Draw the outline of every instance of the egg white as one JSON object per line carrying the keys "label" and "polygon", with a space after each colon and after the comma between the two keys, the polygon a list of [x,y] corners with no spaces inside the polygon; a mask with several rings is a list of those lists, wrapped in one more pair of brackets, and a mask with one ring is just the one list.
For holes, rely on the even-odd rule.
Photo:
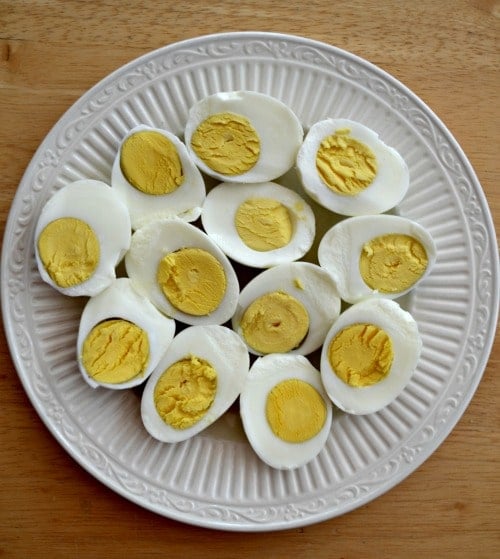
{"label": "egg white", "polygon": [[[44,281],[60,292],[68,296],[94,296],[111,284],[116,277],[115,268],[122,259],[131,242],[131,224],[128,210],[110,186],[102,181],[83,179],[69,184],[56,192],[42,208],[35,230],[35,257],[40,275]],[[58,286],[52,279],[45,268],[39,254],[38,247],[38,239],[44,228],[50,223],[60,218],[76,218],[88,224],[97,237],[100,250],[100,255],[97,267],[92,276],[82,283],[68,287]]]}
{"label": "egg white", "polygon": [[[149,376],[167,349],[175,334],[175,321],[165,316],[156,309],[147,298],[138,294],[133,288],[128,278],[118,278],[103,291],[88,300],[84,308],[80,319],[77,343],[77,358],[79,369],[85,381],[93,388],[100,386],[117,390],[130,388],[143,383]],[[82,358],[82,349],[86,338],[92,329],[98,324],[106,320],[118,318],[126,320],[136,325],[147,333],[150,353],[146,369],[142,375],[128,381],[119,384],[98,382],[90,376],[83,365]]]}
{"label": "egg white", "polygon": [[[265,268],[285,262],[295,261],[304,256],[311,247],[314,240],[315,230],[315,216],[310,206],[303,200],[301,196],[292,190],[276,183],[270,182],[251,184],[228,183],[221,183],[210,191],[205,200],[201,217],[203,226],[208,235],[214,240],[227,256],[242,264],[257,268]],[[292,238],[286,246],[268,251],[257,251],[246,245],[239,235],[235,223],[235,217],[240,205],[250,198],[268,198],[276,200],[284,205],[288,210],[291,217],[293,229]]]}
{"label": "egg white", "polygon": [[[288,354],[308,355],[320,347],[328,330],[340,313],[340,299],[334,282],[328,272],[317,265],[306,262],[292,262],[278,265],[261,272],[251,280],[241,291],[236,310],[232,318],[232,327],[244,339],[241,327],[241,321],[247,307],[257,298],[270,292],[282,291],[294,297],[303,304],[309,314],[309,331],[300,346],[288,352]],[[248,346],[249,352],[257,356],[262,354]]]}
{"label": "egg white", "polygon": [[[138,291],[149,298],[154,305],[164,314],[187,324],[222,324],[231,318],[236,307],[239,293],[239,285],[237,276],[231,264],[226,256],[216,244],[203,231],[192,225],[176,219],[167,219],[149,223],[136,231],[132,236],[130,248],[125,257],[125,265],[127,274]],[[172,252],[188,247],[199,248],[205,250],[217,259],[222,266],[226,277],[226,288],[224,296],[219,306],[208,315],[196,316],[185,313],[174,307],[164,295],[156,279],[158,264],[163,257]]]}
{"label": "egg white", "polygon": [[[296,166],[303,186],[308,195],[320,204],[331,211],[346,216],[377,214],[385,212],[397,205],[404,198],[409,186],[409,172],[407,164],[399,153],[393,148],[387,145],[381,140],[376,132],[357,122],[347,119],[325,119],[314,124],[308,132],[297,155]],[[338,129],[347,129],[351,131],[350,136],[369,147],[377,158],[378,168],[375,178],[369,186],[359,193],[353,196],[338,194],[330,189],[322,180],[316,168],[316,155],[322,141],[327,137],[335,133]]]}
{"label": "egg white", "polygon": [[[385,299],[367,299],[355,304],[344,311],[334,323],[325,338],[322,350],[320,366],[322,382],[328,395],[334,404],[343,411],[352,414],[361,415],[377,412],[395,400],[408,384],[417,365],[422,349],[422,343],[417,324],[410,313],[402,309],[395,300]],[[368,323],[373,324],[384,330],[392,340],[394,358],[390,369],[386,377],[379,382],[370,386],[362,387],[353,387],[344,382],[334,373],[328,358],[328,351],[330,343],[337,333],[347,326],[358,323]]]}
{"label": "egg white", "polygon": [[[246,382],[240,396],[240,413],[245,433],[252,447],[256,453],[265,463],[274,468],[283,469],[290,469],[300,467],[314,459],[322,451],[330,432],[332,421],[332,404],[326,393],[322,384],[320,374],[305,357],[299,355],[269,354],[256,360],[251,368]],[[269,392],[279,383],[289,379],[298,379],[308,383],[315,388],[322,397],[325,403],[327,413],[325,422],[321,430],[315,437],[300,443],[292,443],[284,441],[274,434],[266,418],[266,402]]]}
{"label": "egg white", "polygon": [[[296,155],[303,138],[303,128],[298,118],[289,107],[277,99],[266,94],[250,91],[235,91],[233,92],[220,92],[204,98],[196,102],[190,109],[185,129],[185,144],[191,156],[201,170],[207,174],[222,181],[253,183],[271,181],[283,174],[294,165]],[[211,115],[223,112],[230,112],[246,117],[255,129],[259,137],[261,149],[258,161],[252,168],[241,174],[228,176],[217,172],[213,170],[201,160],[191,147],[191,139],[198,126]]]}
{"label": "egg white", "polygon": [[[248,375],[249,367],[249,354],[241,340],[234,332],[225,326],[215,325],[200,325],[189,327],[177,334],[145,386],[141,400],[141,415],[144,426],[151,436],[163,442],[175,443],[185,440],[199,433],[219,418],[237,399]],[[154,404],[154,392],[156,384],[165,370],[173,364],[192,355],[207,361],[217,371],[217,388],[215,398],[207,413],[197,423],[186,429],[177,429],[167,424],[158,413]]]}

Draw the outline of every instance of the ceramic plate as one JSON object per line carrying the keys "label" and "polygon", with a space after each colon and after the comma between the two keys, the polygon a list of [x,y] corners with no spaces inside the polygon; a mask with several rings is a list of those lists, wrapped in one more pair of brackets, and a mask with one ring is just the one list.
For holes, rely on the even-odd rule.
{"label": "ceramic plate", "polygon": [[[416,469],[448,435],[472,398],[487,362],[496,326],[498,302],[498,266],[496,240],[488,207],[474,172],[455,139],[428,107],[401,83],[368,62],[331,46],[298,37],[265,33],[233,33],[208,36],[170,45],[139,58],[114,72],[80,98],[56,124],[33,157],[14,199],[5,234],[2,258],[2,299],[5,327],[14,361],[27,394],[46,425],[63,447],[87,470],[111,489],[149,510],[186,523],[227,530],[262,531],[303,526],[340,515],[361,506],[391,488]],[[133,391],[92,390],[81,378],[74,360],[79,317],[84,301],[65,298],[40,281],[34,258],[33,233],[39,212],[52,193],[72,181],[86,177],[109,181],[113,159],[122,136],[140,122],[182,133],[189,107],[197,100],[220,90],[253,89],[279,98],[294,110],[306,128],[325,116],[349,117],[373,128],[405,157],[411,172],[411,188],[396,211],[426,226],[436,241],[439,256],[431,275],[403,303],[417,320],[424,343],[423,355],[410,383],[398,400],[378,414],[357,417],[336,413],[325,450],[308,465],[293,471],[276,471],[261,463],[245,440],[236,408],[228,413],[203,434],[175,446],[157,442],[147,435],[140,421],[139,396]]]}

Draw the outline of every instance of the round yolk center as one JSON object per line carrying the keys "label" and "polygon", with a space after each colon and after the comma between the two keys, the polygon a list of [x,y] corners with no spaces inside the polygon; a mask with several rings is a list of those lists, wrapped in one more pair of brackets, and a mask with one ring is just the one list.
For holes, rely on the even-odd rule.
{"label": "round yolk center", "polygon": [[350,137],[350,130],[342,129],[323,139],[316,155],[316,168],[323,182],[334,192],[338,194],[352,196],[358,194],[371,184],[377,172],[377,161],[375,155],[368,146]]}
{"label": "round yolk center", "polygon": [[92,228],[82,220],[75,218],[60,218],[48,224],[39,235],[38,242],[38,250],[40,258],[51,279],[60,287],[65,288],[77,285],[89,279],[93,274],[98,266],[100,255],[100,246],[98,238]]}
{"label": "round yolk center", "polygon": [[265,251],[274,250],[285,246],[290,242],[293,231],[293,227],[290,213],[287,207],[276,200],[267,198],[253,198],[245,201],[238,208],[235,217],[235,226],[240,237],[247,246],[252,249],[258,251]]}
{"label": "round yolk center", "polygon": [[363,387],[373,385],[386,377],[391,367],[394,357],[392,342],[388,334],[382,329],[373,324],[362,323],[351,325],[341,330],[332,340],[329,346],[328,353],[329,362],[336,375],[348,385],[356,387]]}
{"label": "round yolk center", "polygon": [[82,362],[85,369],[92,378],[101,383],[119,384],[133,379],[144,374],[149,358],[149,344],[148,337],[145,331],[131,322],[121,319],[110,319],[97,324],[86,337],[82,349]]}
{"label": "round yolk center", "polygon": [[320,432],[326,420],[327,412],[325,402],[317,390],[308,383],[299,379],[288,379],[278,384],[269,392],[266,402],[266,418],[271,429],[276,436],[289,443],[300,443],[311,439]]}
{"label": "round yolk center", "polygon": [[181,161],[175,145],[161,133],[154,131],[141,131],[131,135],[122,143],[120,158],[121,169],[128,182],[138,190],[148,195],[164,195],[175,191],[184,181],[183,171]]}
{"label": "round yolk center", "polygon": [[214,311],[220,304],[225,295],[226,285],[226,277],[222,264],[211,253],[199,248],[185,248],[168,254],[160,261],[157,271],[157,280],[164,294],[170,303],[177,309],[187,314],[195,316],[204,316]]}
{"label": "round yolk center", "polygon": [[156,409],[165,423],[177,429],[186,429],[200,421],[210,408],[215,398],[217,387],[217,371],[206,361],[194,356],[190,356],[171,365],[160,377],[154,389],[154,401]]}
{"label": "round yolk center", "polygon": [[396,234],[389,234],[374,238],[364,245],[360,256],[359,267],[362,278],[369,287],[384,293],[397,293],[408,289],[422,277],[428,265],[428,258],[424,246],[416,239],[408,235]]}
{"label": "round yolk center", "polygon": [[248,119],[244,116],[228,112],[223,112],[212,115],[199,124],[191,139],[191,147],[200,159],[212,170],[225,175],[231,176],[243,174],[252,168],[256,163],[260,154],[260,140],[256,131]]}
{"label": "round yolk center", "polygon": [[299,346],[307,334],[309,327],[309,316],[305,307],[299,300],[284,292],[276,291],[264,295],[254,300],[246,309],[241,320],[241,328],[243,336],[249,346],[261,354],[277,353],[285,353]]}

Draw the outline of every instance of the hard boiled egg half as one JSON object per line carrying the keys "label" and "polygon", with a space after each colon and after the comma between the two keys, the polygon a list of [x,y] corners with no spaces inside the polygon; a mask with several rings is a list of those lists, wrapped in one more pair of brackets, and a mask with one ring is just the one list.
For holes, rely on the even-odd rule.
{"label": "hard boiled egg half", "polygon": [[353,414],[367,414],[376,412],[388,405],[403,391],[416,367],[421,351],[422,343],[417,325],[411,314],[401,308],[394,300],[385,299],[367,299],[351,306],[340,315],[331,328],[325,338],[321,355],[321,376],[323,384],[332,402],[343,411]]}
{"label": "hard boiled egg half", "polygon": [[57,191],[48,201],[42,209],[35,230],[35,255],[39,271],[43,280],[57,290],[68,296],[94,296],[111,284],[116,277],[115,269],[129,247],[131,239],[131,225],[128,210],[111,187],[105,183],[97,180],[84,179],[73,182]]}
{"label": "hard boiled egg half", "polygon": [[161,218],[179,217],[188,222],[194,221],[199,217],[206,192],[203,177],[189,155],[186,147],[178,137],[168,131],[157,128],[140,125],[129,131],[120,144],[112,169],[112,177],[111,184],[130,212],[132,228],[136,229],[151,221]]}
{"label": "hard boiled egg half", "polygon": [[300,467],[315,458],[323,448],[330,432],[332,417],[332,405],[322,385],[320,374],[305,357],[298,355],[288,355],[270,354],[256,360],[251,368],[246,382],[240,396],[240,413],[245,433],[253,449],[262,460],[273,468],[290,469]]}
{"label": "hard boiled egg half", "polygon": [[263,355],[273,353],[286,353],[307,355],[320,347],[328,330],[340,313],[340,301],[334,281],[328,273],[317,265],[305,262],[292,262],[275,266],[259,273],[242,289],[232,321],[232,328],[240,334],[251,352],[256,355]]}
{"label": "hard boiled egg half", "polygon": [[227,257],[221,250],[203,231],[192,225],[179,220],[166,219],[149,223],[133,233],[130,248],[125,257],[125,265],[128,276],[136,289],[151,300],[154,305],[164,314],[187,324],[221,324],[230,319],[236,307],[239,293],[239,283],[235,272]]}
{"label": "hard boiled egg half", "polygon": [[341,215],[351,216],[383,213],[397,205],[404,198],[409,186],[409,171],[406,163],[399,153],[380,139],[377,133],[360,123],[347,119],[326,119],[312,125],[297,155],[297,169],[304,188],[313,199],[326,208]]}
{"label": "hard boiled egg half", "polygon": [[79,369],[86,382],[93,387],[101,386],[113,389],[126,389],[143,383],[150,375],[172,340],[175,332],[175,320],[166,317],[156,309],[148,299],[138,294],[133,288],[128,278],[118,278],[103,291],[88,300],[81,315],[77,342],[77,352]]}
{"label": "hard boiled egg half", "polygon": [[311,208],[295,191],[273,182],[254,184],[222,183],[209,192],[203,205],[202,224],[207,233],[229,257],[238,262],[255,268],[265,268],[285,262],[295,261],[305,255],[312,245],[315,233],[315,217]]}
{"label": "hard boiled egg half", "polygon": [[395,215],[354,216],[339,222],[326,232],[320,242],[318,249],[318,258],[320,265],[330,273],[335,281],[341,298],[347,302],[354,303],[370,296],[379,296],[393,299],[403,295],[411,290],[430,273],[436,259],[436,251],[435,244],[429,232],[415,221]]}
{"label": "hard boiled egg half", "polygon": [[271,181],[282,175],[294,165],[296,155],[303,138],[303,131],[301,123],[289,107],[277,99],[265,94],[251,91],[232,91],[213,94],[198,101],[190,109],[187,120],[184,139],[191,156],[202,171],[222,181],[253,183]]}
{"label": "hard boiled egg half", "polygon": [[183,441],[195,435],[210,425],[224,413],[234,402],[241,392],[249,371],[249,355],[241,339],[231,329],[218,325],[201,325],[187,328],[179,333],[173,340],[164,356],[147,382],[141,400],[141,414],[143,423],[147,431],[158,440],[171,443]]}

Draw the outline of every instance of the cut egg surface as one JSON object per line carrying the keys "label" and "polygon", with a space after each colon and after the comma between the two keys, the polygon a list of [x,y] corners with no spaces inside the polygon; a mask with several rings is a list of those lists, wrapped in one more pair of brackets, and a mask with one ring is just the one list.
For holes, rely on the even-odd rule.
{"label": "cut egg surface", "polygon": [[145,381],[166,351],[175,334],[175,321],[165,316],[156,309],[149,300],[136,292],[128,278],[119,278],[97,295],[88,299],[81,315],[77,341],[78,366],[85,381],[94,388],[100,386],[112,389],[125,389],[134,387]]}
{"label": "cut egg surface", "polygon": [[249,354],[244,344],[237,334],[227,327],[218,325],[199,325],[186,328],[177,334],[146,384],[141,399],[141,415],[144,426],[151,436],[162,442],[173,443],[185,440],[199,433],[213,423],[236,401],[242,390],[249,371]]}
{"label": "cut egg surface", "polygon": [[378,214],[388,211],[399,203],[405,195],[409,186],[409,171],[406,162],[396,150],[383,142],[375,131],[358,122],[347,119],[337,119],[329,118],[316,123],[310,128],[298,153],[296,163],[298,173],[302,184],[308,195],[324,207],[337,214],[349,216]]}
{"label": "cut egg surface", "polygon": [[282,175],[294,165],[296,156],[303,139],[303,128],[298,118],[289,107],[274,97],[261,93],[249,91],[236,91],[232,92],[220,92],[201,99],[192,106],[189,112],[185,129],[185,142],[191,156],[199,168],[207,174],[221,181],[244,183],[255,183],[271,181]]}
{"label": "cut egg surface", "polygon": [[204,180],[199,170],[191,158],[183,142],[176,136],[168,131],[157,128],[141,125],[131,129],[121,142],[113,164],[111,185],[130,212],[132,228],[137,229],[150,222],[158,219],[178,217],[187,222],[195,221],[199,217],[206,192]]}
{"label": "cut egg surface", "polygon": [[403,217],[386,214],[374,216],[361,216],[348,218],[335,225],[326,232],[320,242],[318,249],[318,260],[320,265],[331,274],[337,286],[341,298],[348,303],[355,303],[367,297],[386,297],[392,299],[402,296],[418,285],[431,272],[436,259],[436,248],[432,237],[426,229],[416,222]]}
{"label": "cut egg surface", "polygon": [[236,308],[239,292],[239,284],[235,271],[227,257],[208,235],[196,227],[183,221],[167,219],[149,223],[134,232],[130,248],[125,257],[126,272],[135,288],[149,299],[163,313],[186,324],[222,324],[230,319]]}
{"label": "cut egg surface", "polygon": [[306,355],[320,348],[326,334],[340,312],[340,301],[334,281],[328,273],[318,265],[305,262],[292,262],[278,265],[261,272],[250,281],[241,291],[236,310],[232,319],[232,327],[240,335],[247,345],[250,352],[255,355],[265,355],[271,353],[286,353]]}
{"label": "cut egg surface", "polygon": [[257,359],[252,366],[240,396],[240,413],[245,433],[256,454],[269,466],[280,469],[291,469],[299,467],[314,459],[322,450],[329,435],[332,421],[332,405],[322,385],[320,374],[304,356],[295,355],[270,354]]}
{"label": "cut egg surface", "polygon": [[416,322],[411,315],[392,300],[375,298],[362,301],[353,305],[343,312],[335,322],[325,338],[321,354],[321,378],[326,391],[334,404],[344,412],[360,415],[377,412],[391,403],[398,397],[408,383],[416,367],[422,348],[422,343]]}
{"label": "cut egg surface", "polygon": [[116,277],[115,269],[129,247],[131,239],[131,225],[128,210],[110,186],[103,182],[95,180],[83,179],[71,183],[57,191],[42,208],[35,230],[35,255],[39,272],[44,281],[60,292],[68,296],[94,296],[111,284]]}
{"label": "cut egg surface", "polygon": [[288,188],[273,182],[252,184],[222,183],[211,190],[206,197],[202,213],[202,224],[208,235],[214,240],[227,256],[240,263],[254,268],[266,268],[285,262],[295,261],[304,256],[311,247],[315,237],[315,217],[311,208],[300,195]]}

